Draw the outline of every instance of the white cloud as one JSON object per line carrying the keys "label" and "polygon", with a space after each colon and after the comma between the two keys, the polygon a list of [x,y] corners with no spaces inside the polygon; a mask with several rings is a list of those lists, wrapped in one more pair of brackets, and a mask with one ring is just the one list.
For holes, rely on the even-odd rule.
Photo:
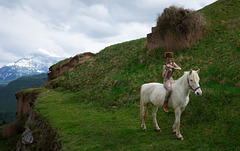
{"label": "white cloud", "polygon": [[105,5],[101,4],[95,4],[91,6],[88,8],[87,6],[84,10],[83,13],[87,15],[88,16],[92,16],[93,18],[97,18],[101,20],[105,20],[109,18],[110,16],[109,12],[108,11],[108,10]]}
{"label": "white cloud", "polygon": [[0,66],[16,60],[14,59],[26,56],[28,54],[38,52],[46,53],[63,57],[67,57],[88,51],[97,52],[107,46],[112,44],[126,41],[144,37],[151,31],[151,27],[155,25],[156,14],[161,13],[163,9],[173,4],[196,10],[215,1],[216,0],[194,0],[190,1],[186,0],[139,0],[135,1],[123,0],[104,0],[100,1],[96,0],[85,1],[73,0],[18,0],[10,1],[0,1],[0,18],[1,22],[0,27],[0,53],[6,58],[0,59]]}
{"label": "white cloud", "polygon": [[54,53],[50,51],[48,51],[42,48],[39,48],[38,51],[40,54],[44,54],[52,57],[60,57],[58,56]]}
{"label": "white cloud", "polygon": [[116,42],[118,43],[120,42],[132,40],[145,37],[146,35],[146,33],[150,33],[151,32],[151,28],[149,28],[149,25],[145,24],[141,24],[137,22],[132,22],[130,23],[123,23],[119,24],[116,28],[118,28],[120,34],[119,34],[115,36],[104,39],[104,40],[109,42],[112,43]]}
{"label": "white cloud", "polygon": [[0,55],[1,60],[0,63],[0,67],[1,67],[11,62],[13,62],[19,59],[20,58],[16,56],[12,53],[8,51],[7,51],[0,47],[0,51],[1,57]]}

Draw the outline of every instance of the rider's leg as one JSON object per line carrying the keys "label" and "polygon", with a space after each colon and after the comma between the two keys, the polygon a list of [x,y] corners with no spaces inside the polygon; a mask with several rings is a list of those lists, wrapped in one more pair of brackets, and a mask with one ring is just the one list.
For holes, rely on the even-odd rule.
{"label": "rider's leg", "polygon": [[170,82],[166,82],[164,85],[164,86],[166,89],[166,93],[165,100],[163,106],[163,108],[164,112],[168,113],[168,111],[167,107],[169,98],[172,92],[171,82],[170,84]]}

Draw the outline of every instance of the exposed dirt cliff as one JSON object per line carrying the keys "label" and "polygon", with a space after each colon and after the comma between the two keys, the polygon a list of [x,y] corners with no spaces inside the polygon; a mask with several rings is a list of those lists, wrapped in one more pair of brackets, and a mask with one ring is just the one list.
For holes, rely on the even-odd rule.
{"label": "exposed dirt cliff", "polygon": [[57,151],[61,149],[61,142],[57,140],[57,135],[55,131],[51,127],[38,112],[34,110],[36,98],[38,97],[39,92],[38,92],[33,89],[27,89],[29,90],[24,90],[17,93],[16,92],[16,97],[18,101],[18,105],[17,110],[18,113],[17,120],[21,120],[27,118],[27,120],[25,124],[25,130],[22,135],[21,139],[18,141],[16,149],[18,151],[23,151],[42,150]]}
{"label": "exposed dirt cliff", "polygon": [[49,70],[52,72],[48,73],[48,81],[49,81],[56,78],[65,72],[68,72],[74,69],[75,66],[83,63],[91,59],[97,55],[90,52],[86,52],[88,53],[79,54],[75,56],[72,58],[68,59],[65,61],[61,63],[61,62],[57,64],[50,67]]}
{"label": "exposed dirt cliff", "polygon": [[42,116],[35,111],[31,111],[30,110],[28,119],[25,125],[25,130],[21,138],[18,142],[16,148],[17,151],[31,151],[35,150],[54,151],[59,151],[61,148],[61,142],[56,139],[57,137],[56,131],[52,129],[52,128],[46,121]]}
{"label": "exposed dirt cliff", "polygon": [[38,92],[34,91],[20,91],[16,93],[15,96],[17,100],[17,119],[23,119],[24,116],[27,116],[34,104],[36,99],[38,95]]}

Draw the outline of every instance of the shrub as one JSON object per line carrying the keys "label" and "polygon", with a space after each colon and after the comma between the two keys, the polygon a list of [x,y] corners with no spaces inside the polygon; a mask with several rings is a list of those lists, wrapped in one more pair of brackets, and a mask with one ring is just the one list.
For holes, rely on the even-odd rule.
{"label": "shrub", "polygon": [[160,47],[162,47],[170,51],[178,51],[183,49],[188,48],[194,44],[206,33],[207,25],[205,18],[198,12],[180,7],[180,8],[173,6],[172,6],[168,8],[165,8],[162,14],[158,16],[157,21],[156,31],[160,36]]}
{"label": "shrub", "polygon": [[22,133],[24,129],[21,120],[19,120],[17,119],[16,121],[10,124],[3,126],[2,133],[2,138],[3,138],[7,139],[17,135],[18,134]]}

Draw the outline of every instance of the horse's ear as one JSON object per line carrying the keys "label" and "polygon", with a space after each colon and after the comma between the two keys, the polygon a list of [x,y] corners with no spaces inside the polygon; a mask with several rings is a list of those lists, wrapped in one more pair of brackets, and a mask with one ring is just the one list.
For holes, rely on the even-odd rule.
{"label": "horse's ear", "polygon": [[189,73],[191,76],[192,72],[192,68]]}
{"label": "horse's ear", "polygon": [[200,70],[199,68],[197,71],[198,75],[200,71]]}

